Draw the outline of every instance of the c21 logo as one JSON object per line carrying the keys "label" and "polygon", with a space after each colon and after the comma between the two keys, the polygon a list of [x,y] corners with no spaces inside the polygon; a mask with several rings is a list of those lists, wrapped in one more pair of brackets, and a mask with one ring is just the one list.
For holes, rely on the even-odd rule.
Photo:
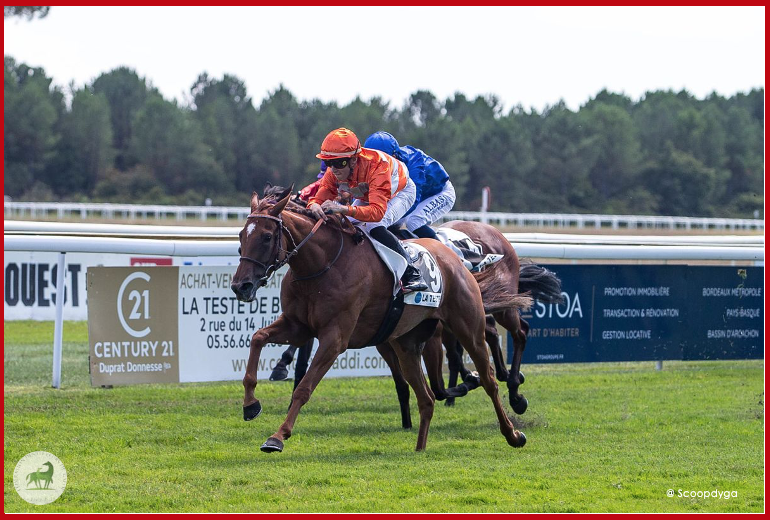
{"label": "c21 logo", "polygon": [[[140,279],[146,282],[150,282],[150,276],[143,272],[135,272],[126,277],[119,289],[117,297],[117,311],[120,322],[126,332],[132,336],[138,338],[147,336],[151,330],[149,326],[141,330],[136,330],[129,325],[124,314],[123,305],[123,296],[129,284],[136,279]],[[129,292],[128,299],[134,303],[127,319],[132,321],[142,319],[148,320],[150,317],[150,310],[149,289],[144,289],[141,292],[135,289]]]}

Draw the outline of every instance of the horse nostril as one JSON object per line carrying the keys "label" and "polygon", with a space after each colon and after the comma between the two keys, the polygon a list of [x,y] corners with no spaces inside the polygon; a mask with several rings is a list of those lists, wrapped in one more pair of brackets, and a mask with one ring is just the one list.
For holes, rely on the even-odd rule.
{"label": "horse nostril", "polygon": [[253,283],[249,282],[245,282],[241,284],[240,290],[240,294],[245,298],[249,297],[251,295],[253,288]]}

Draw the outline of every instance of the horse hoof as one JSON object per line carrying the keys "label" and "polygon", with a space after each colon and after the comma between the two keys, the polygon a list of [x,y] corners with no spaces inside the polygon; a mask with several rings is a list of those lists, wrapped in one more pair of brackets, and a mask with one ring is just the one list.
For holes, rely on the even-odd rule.
{"label": "horse hoof", "polygon": [[510,403],[513,410],[516,414],[521,415],[527,411],[528,405],[528,400],[523,396],[516,398],[515,396],[510,399]]}
{"label": "horse hoof", "polygon": [[518,431],[519,438],[520,440],[520,444],[517,446],[516,447],[520,448],[524,446],[526,444],[527,440],[525,435],[524,432],[520,431]]}
{"label": "horse hoof", "polygon": [[261,414],[262,408],[260,402],[256,400],[256,402],[244,407],[243,408],[243,417],[245,421],[250,421],[257,417]]}
{"label": "horse hoof", "polygon": [[519,374],[519,385],[524,384],[525,380],[524,374],[520,371]]}
{"label": "horse hoof", "polygon": [[267,453],[278,452],[282,452],[284,445],[282,441],[274,437],[269,437],[265,442],[260,448],[260,450]]}
{"label": "horse hoof", "polygon": [[469,390],[467,385],[464,383],[455,387],[447,388],[446,393],[449,398],[458,397],[463,397],[468,394]]}
{"label": "horse hoof", "polygon": [[463,380],[469,391],[479,387],[481,385],[479,376],[472,373],[462,379]]}
{"label": "horse hoof", "polygon": [[450,407],[455,405],[455,399],[454,397],[450,397],[448,398],[447,398],[444,404],[446,405],[444,406]]}
{"label": "horse hoof", "polygon": [[271,381],[283,381],[288,379],[289,375],[287,368],[275,367],[268,379]]}

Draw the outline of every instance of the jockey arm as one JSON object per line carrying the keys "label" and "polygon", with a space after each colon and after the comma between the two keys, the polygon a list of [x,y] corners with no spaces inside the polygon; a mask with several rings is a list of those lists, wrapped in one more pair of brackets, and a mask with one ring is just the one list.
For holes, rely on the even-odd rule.
{"label": "jockey arm", "polygon": [[323,209],[350,216],[360,221],[369,222],[379,222],[384,216],[387,209],[387,204],[391,197],[391,165],[386,162],[380,162],[373,170],[366,172],[365,179],[360,180],[368,182],[368,192],[366,197],[369,204],[365,206],[357,206],[343,205],[332,202],[339,194],[336,180],[330,169],[323,177],[318,192],[309,200],[309,207],[315,204],[322,205]]}

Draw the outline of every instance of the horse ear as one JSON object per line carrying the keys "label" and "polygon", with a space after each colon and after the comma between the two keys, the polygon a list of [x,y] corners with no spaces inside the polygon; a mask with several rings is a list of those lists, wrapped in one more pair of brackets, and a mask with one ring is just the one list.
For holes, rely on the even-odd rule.
{"label": "horse ear", "polygon": [[263,195],[264,197],[267,193],[269,189],[273,187],[272,183],[268,181],[268,183],[267,181],[263,190]]}
{"label": "horse ear", "polygon": [[294,191],[294,183],[292,183],[292,185],[283,191],[279,197],[281,199],[288,195],[291,195]]}
{"label": "horse ear", "polygon": [[251,213],[255,212],[257,207],[259,203],[259,199],[258,195],[256,191],[253,191],[251,199]]}
{"label": "horse ear", "polygon": [[293,192],[294,184],[292,185],[281,193],[279,202],[278,202],[272,207],[267,212],[272,215],[277,217],[285,208]]}

